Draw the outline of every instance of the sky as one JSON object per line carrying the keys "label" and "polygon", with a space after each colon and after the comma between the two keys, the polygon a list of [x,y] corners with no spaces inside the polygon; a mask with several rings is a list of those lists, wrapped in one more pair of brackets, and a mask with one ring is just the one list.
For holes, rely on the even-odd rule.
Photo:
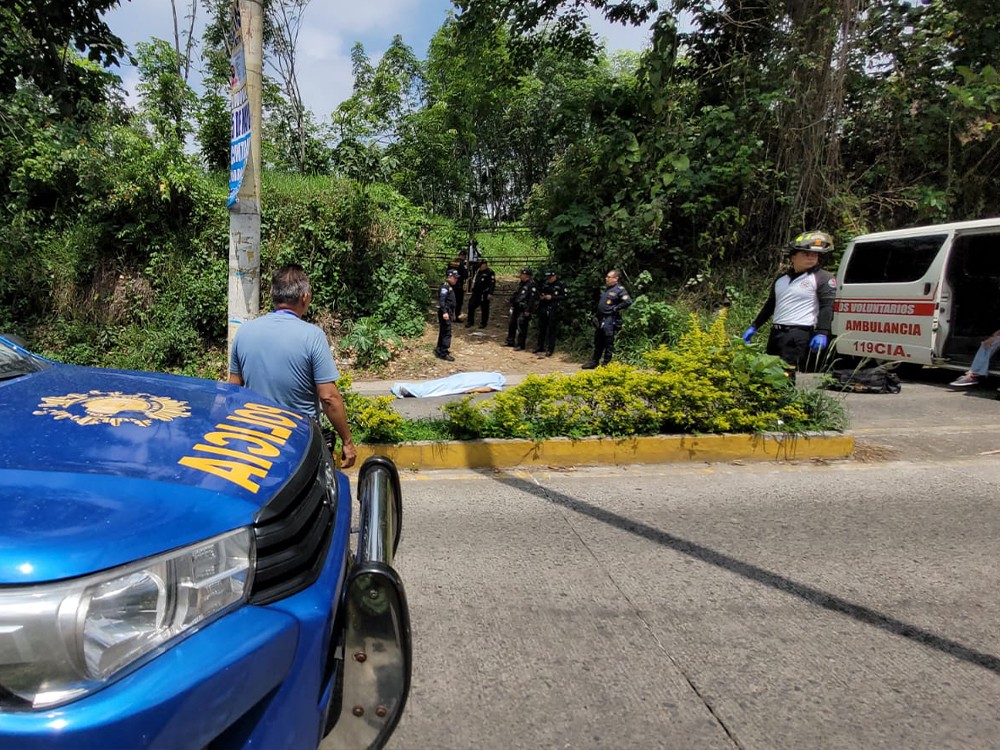
{"label": "sky", "polygon": [[[353,80],[351,70],[350,51],[355,42],[361,42],[373,64],[377,62],[395,35],[399,34],[420,59],[424,59],[432,36],[443,23],[452,7],[450,0],[312,0],[306,10],[297,50],[300,86],[306,106],[323,122],[339,103],[350,96]],[[133,51],[136,43],[156,37],[173,42],[173,24],[170,0],[124,0],[119,7],[108,12],[104,18],[112,29]],[[648,42],[648,28],[625,27],[609,24],[601,18],[592,16],[592,27],[612,51],[619,49],[641,50]],[[120,72],[130,101],[134,101],[134,94],[137,78],[134,69],[124,67]],[[191,0],[176,0],[179,14],[189,13]],[[198,4],[197,26],[203,27],[205,16],[204,1]],[[190,81],[199,90],[199,81]],[[200,40],[200,29],[194,35]]]}

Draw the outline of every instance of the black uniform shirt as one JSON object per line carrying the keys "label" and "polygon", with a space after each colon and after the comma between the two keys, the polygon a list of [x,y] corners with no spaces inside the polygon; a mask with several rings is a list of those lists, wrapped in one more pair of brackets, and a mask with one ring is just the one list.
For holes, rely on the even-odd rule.
{"label": "black uniform shirt", "polygon": [[557,308],[559,303],[566,298],[567,294],[565,285],[558,279],[550,284],[546,283],[541,287],[540,296],[551,295],[552,299],[539,299],[539,306]]}
{"label": "black uniform shirt", "polygon": [[438,311],[442,313],[447,313],[452,317],[456,310],[456,298],[454,290],[451,284],[446,282],[440,287],[438,298]]}
{"label": "black uniform shirt", "polygon": [[619,284],[614,285],[606,288],[602,294],[598,303],[598,314],[603,315],[616,315],[631,305],[633,301],[625,288]]}
{"label": "black uniform shirt", "polygon": [[531,278],[520,282],[511,299],[511,306],[519,310],[533,311],[537,302],[537,283]]}
{"label": "black uniform shirt", "polygon": [[473,292],[478,292],[484,295],[492,295],[495,289],[496,279],[495,272],[490,268],[485,268],[478,271],[475,277],[472,288]]}

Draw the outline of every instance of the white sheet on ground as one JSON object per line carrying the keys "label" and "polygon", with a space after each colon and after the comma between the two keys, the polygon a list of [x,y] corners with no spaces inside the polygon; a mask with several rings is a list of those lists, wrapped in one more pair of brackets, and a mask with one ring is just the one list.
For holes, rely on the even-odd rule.
{"label": "white sheet on ground", "polygon": [[500,372],[465,372],[434,380],[405,383],[395,383],[389,390],[398,398],[409,397],[431,397],[479,392],[490,390],[501,391],[506,381],[504,377]]}

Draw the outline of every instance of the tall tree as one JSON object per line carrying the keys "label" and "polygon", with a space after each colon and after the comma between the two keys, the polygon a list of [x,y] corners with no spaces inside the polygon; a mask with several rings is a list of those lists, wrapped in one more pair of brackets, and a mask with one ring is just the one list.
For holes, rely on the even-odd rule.
{"label": "tall tree", "polygon": [[290,128],[294,138],[293,154],[298,171],[307,172],[307,155],[310,136],[310,122],[298,81],[297,56],[298,39],[304,22],[304,17],[311,0],[270,0],[265,5],[266,40],[269,54],[265,55],[266,64],[276,73],[283,94],[288,104],[287,111]]}
{"label": "tall tree", "polygon": [[[580,55],[571,53],[543,34],[537,38],[538,46],[531,58],[514,54],[510,30],[506,25],[484,23],[469,25],[449,19],[432,39],[426,70],[428,105],[436,110],[445,131],[451,135],[454,166],[451,170],[453,205],[461,208],[456,215],[475,223],[517,220],[534,186],[543,179],[554,159],[576,140],[586,137],[591,103],[596,91],[610,83],[610,63],[602,51]],[[436,148],[442,139],[435,138]]]}
{"label": "tall tree", "polygon": [[[177,74],[186,84],[189,80],[193,50],[195,42],[193,32],[197,16],[198,0],[189,0],[188,10],[181,20],[178,16],[178,0],[171,0],[171,6],[173,21],[174,47],[177,58]],[[187,21],[186,29],[180,25],[180,20]]]}
{"label": "tall tree", "polygon": [[231,0],[205,0],[208,19],[202,38],[200,57],[202,64],[204,92],[200,98],[197,114],[197,138],[202,159],[210,169],[221,171],[228,169],[230,162],[231,114],[230,88],[231,84],[229,51],[226,47],[226,40],[229,32]]}
{"label": "tall tree", "polygon": [[503,119],[517,81],[509,52],[507,28],[501,25],[464,27],[449,19],[432,39],[427,66],[427,101],[433,105],[440,102],[444,105],[447,127],[456,133],[454,158],[460,169],[461,183],[455,186],[461,205],[459,217],[475,225],[486,219],[496,221],[503,201],[496,188],[502,186],[506,174]]}
{"label": "tall tree", "polygon": [[351,52],[354,81],[352,96],[340,104],[333,114],[334,164],[340,171],[362,182],[378,180],[388,181],[390,172],[397,166],[388,148],[400,140],[404,119],[418,111],[421,104],[423,81],[422,67],[411,48],[404,43],[401,36],[396,35],[378,63],[373,67],[361,43],[355,44]]}
{"label": "tall tree", "polygon": [[861,218],[861,228],[952,218],[973,218],[996,214],[1000,209],[996,196],[1000,187],[1000,97],[995,63],[1000,7],[978,0],[949,0],[928,5],[875,4],[864,17],[862,47],[848,83],[849,106],[845,119],[843,157],[856,212]]}
{"label": "tall tree", "polygon": [[142,42],[137,45],[137,56],[140,81],[137,88],[141,98],[143,112],[160,140],[173,140],[180,148],[192,129],[190,117],[195,112],[197,101],[196,95],[178,72],[182,67],[176,51],[167,41],[154,38],[149,42]]}
{"label": "tall tree", "polygon": [[636,25],[644,23],[658,10],[658,0],[452,0],[460,12],[459,22],[463,27],[504,25],[510,29],[514,47],[522,54],[530,54],[539,46],[552,46],[579,56],[595,55],[598,48],[597,39],[589,27],[587,9],[592,8],[613,23]]}

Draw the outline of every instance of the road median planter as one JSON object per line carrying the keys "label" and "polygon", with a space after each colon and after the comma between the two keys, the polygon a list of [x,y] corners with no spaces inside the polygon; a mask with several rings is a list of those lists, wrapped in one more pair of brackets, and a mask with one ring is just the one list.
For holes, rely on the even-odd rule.
{"label": "road median planter", "polygon": [[388,456],[402,469],[504,468],[534,465],[572,466],[577,465],[619,465],[684,462],[753,461],[771,461],[801,459],[836,459],[849,457],[854,449],[854,436],[844,433],[817,432],[813,433],[718,434],[634,437],[620,438],[592,437],[579,439],[554,438],[538,441],[518,439],[488,439],[464,441],[358,445],[358,464],[373,455]]}

